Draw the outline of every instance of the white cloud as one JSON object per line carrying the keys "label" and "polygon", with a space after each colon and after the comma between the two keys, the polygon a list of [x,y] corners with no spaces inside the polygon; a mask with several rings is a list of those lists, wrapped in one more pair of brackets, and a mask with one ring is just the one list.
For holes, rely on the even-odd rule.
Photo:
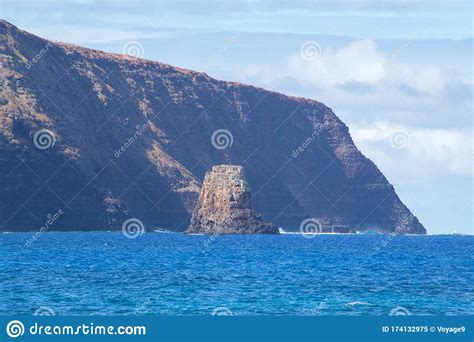
{"label": "white cloud", "polygon": [[322,52],[319,58],[309,61],[301,57],[298,52],[276,61],[269,60],[266,64],[250,64],[237,71],[234,78],[241,82],[253,84],[292,95],[314,98],[332,107],[343,120],[352,122],[360,120],[373,121],[382,119],[409,125],[440,127],[455,127],[468,119],[472,110],[472,102],[469,96],[473,83],[473,78],[465,76],[470,72],[463,63],[455,65],[443,63],[449,59],[444,57],[421,63],[418,59],[408,61],[402,57],[424,47],[417,41],[402,42],[394,55],[393,48],[382,51],[375,42],[367,40],[358,40],[337,48],[321,44]]}
{"label": "white cloud", "polygon": [[375,84],[381,81],[385,75],[385,59],[378,52],[374,42],[367,40],[351,42],[349,45],[338,50],[327,48],[320,57],[312,61],[308,61],[295,54],[289,57],[289,69],[292,74],[299,79],[316,85],[333,86],[350,82],[357,82]]}
{"label": "white cloud", "polygon": [[441,92],[444,88],[446,83],[445,78],[440,69],[434,66],[425,66],[421,67],[417,66],[409,66],[398,63],[394,63],[394,65],[387,68],[388,69],[386,81],[395,86],[408,86],[417,91],[423,93],[430,95],[435,95]]}
{"label": "white cloud", "polygon": [[356,144],[366,156],[373,160],[389,177],[409,176],[411,180],[416,179],[425,180],[429,177],[441,178],[449,176],[463,176],[472,177],[472,129],[438,129],[405,126],[384,121],[380,121],[369,124],[352,124],[350,131]]}
{"label": "white cloud", "polygon": [[[380,91],[390,89],[391,92],[402,93],[410,90],[429,95],[435,95],[443,90],[446,84],[445,76],[440,68],[434,65],[409,65],[400,63],[391,56],[386,56],[379,51],[375,42],[368,40],[361,40],[353,42],[339,49],[328,47],[324,49],[320,57],[309,61],[294,53],[279,65],[251,65],[242,69],[240,73],[241,78],[249,80],[256,80],[270,87],[274,87],[284,79],[293,79],[308,86],[313,86],[333,95],[341,96],[343,92],[350,94],[354,87],[365,87]],[[358,97],[362,96],[359,92],[355,91]]]}

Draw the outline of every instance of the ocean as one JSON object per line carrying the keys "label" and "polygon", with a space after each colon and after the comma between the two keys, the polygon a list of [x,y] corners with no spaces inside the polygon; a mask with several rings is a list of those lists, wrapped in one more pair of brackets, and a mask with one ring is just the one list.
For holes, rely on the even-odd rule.
{"label": "ocean", "polygon": [[0,315],[56,314],[61,315],[328,315],[474,315],[474,236],[440,235],[427,236],[363,235],[328,235],[304,236],[299,234],[238,236],[192,236],[175,233],[147,233],[132,239],[119,232],[47,232],[32,240],[33,233],[0,233]]}

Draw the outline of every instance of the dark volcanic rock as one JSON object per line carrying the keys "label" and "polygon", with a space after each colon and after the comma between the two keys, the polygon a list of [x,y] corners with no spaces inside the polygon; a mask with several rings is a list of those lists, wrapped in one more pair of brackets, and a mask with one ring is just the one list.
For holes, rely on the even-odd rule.
{"label": "dark volcanic rock", "polygon": [[[351,139],[348,128],[326,105],[310,99],[296,98],[246,85],[216,80],[205,74],[151,61],[48,41],[27,33],[4,21],[0,21],[0,231],[38,230],[49,216],[61,209],[64,213],[48,230],[120,229],[124,220],[131,217],[140,219],[147,229],[158,227],[182,231],[187,228],[205,173],[214,165],[230,163],[245,166],[248,182],[253,190],[252,206],[264,219],[288,230],[297,230],[304,219],[313,218],[322,224],[322,229],[342,232],[372,230],[387,232],[425,233],[425,229],[400,200],[393,187],[373,163],[361,154]],[[230,131],[233,143],[225,149],[217,149],[211,143],[211,135],[220,128]],[[36,133],[47,129],[56,141],[48,148],[39,148],[34,144]]]}
{"label": "dark volcanic rock", "polygon": [[260,215],[251,209],[251,192],[245,176],[244,170],[242,166],[229,165],[220,165],[218,166],[213,166],[212,171],[206,173],[197,205],[193,212],[190,226],[188,228],[187,233],[222,234],[279,234],[278,227],[270,223],[263,222]]}

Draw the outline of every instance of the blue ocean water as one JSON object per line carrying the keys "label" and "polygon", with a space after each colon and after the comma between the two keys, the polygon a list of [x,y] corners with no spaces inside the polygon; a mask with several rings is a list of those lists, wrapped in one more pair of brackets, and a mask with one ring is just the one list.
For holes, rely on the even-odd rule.
{"label": "blue ocean water", "polygon": [[135,239],[127,238],[119,232],[44,233],[28,247],[26,243],[33,233],[0,233],[0,315],[33,314],[38,308],[47,307],[57,315],[209,315],[213,313],[241,315],[387,315],[392,311],[417,315],[474,315],[474,236],[319,235],[313,238],[296,235],[266,236],[190,236],[173,233],[147,233]]}

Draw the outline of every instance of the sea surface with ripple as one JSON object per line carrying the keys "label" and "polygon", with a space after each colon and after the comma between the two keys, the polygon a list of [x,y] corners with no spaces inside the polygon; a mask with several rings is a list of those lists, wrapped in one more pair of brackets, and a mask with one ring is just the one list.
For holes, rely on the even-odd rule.
{"label": "sea surface with ripple", "polygon": [[274,236],[266,235],[240,236],[192,236],[175,233],[146,233],[133,239],[128,238],[120,232],[49,232],[40,235],[31,245],[27,243],[34,233],[0,233],[0,315],[28,315],[40,310],[58,315],[207,315],[214,314],[251,315],[386,315],[390,314],[433,315],[474,315],[474,236],[440,235],[413,236],[377,235],[319,235],[312,237],[295,234]]}

